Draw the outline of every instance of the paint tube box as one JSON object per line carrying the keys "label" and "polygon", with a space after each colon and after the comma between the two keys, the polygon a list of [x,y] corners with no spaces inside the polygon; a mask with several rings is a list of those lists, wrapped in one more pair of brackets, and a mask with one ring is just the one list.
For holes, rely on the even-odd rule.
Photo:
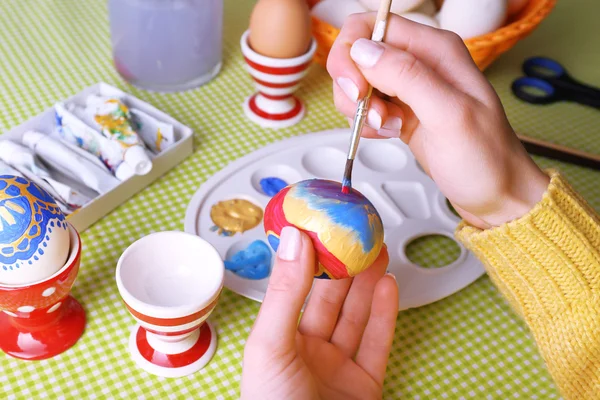
{"label": "paint tube box", "polygon": [[[121,182],[111,190],[103,194],[94,194],[93,199],[84,206],[67,216],[67,220],[80,232],[84,231],[134,195],[148,186],[192,154],[193,150],[193,132],[191,128],[185,125],[153,106],[106,83],[100,82],[83,90],[67,99],[56,101],[66,103],[84,103],[88,96],[95,95],[110,97],[118,97],[124,100],[130,108],[135,108],[153,117],[158,120],[173,126],[175,140],[174,144],[157,154],[151,154],[152,168],[147,175],[135,175]],[[54,103],[49,109],[0,135],[0,140],[11,140],[20,144],[24,133],[32,130],[46,134],[55,139],[57,138],[55,130],[56,124]],[[81,184],[61,175],[61,180],[85,192],[86,188]]]}

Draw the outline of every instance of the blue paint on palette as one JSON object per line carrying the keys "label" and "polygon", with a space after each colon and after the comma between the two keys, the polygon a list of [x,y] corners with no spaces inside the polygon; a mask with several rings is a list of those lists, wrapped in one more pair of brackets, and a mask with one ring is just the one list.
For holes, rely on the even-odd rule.
{"label": "blue paint on palette", "polygon": [[247,279],[258,280],[263,279],[269,276],[270,272],[272,254],[268,245],[260,240],[256,240],[249,245],[244,249],[236,253],[224,262],[226,269],[231,271],[237,275]]}
{"label": "blue paint on palette", "polygon": [[267,195],[272,197],[288,185],[285,181],[279,178],[275,177],[268,177],[261,179],[259,183],[263,192]]}
{"label": "blue paint on palette", "polygon": [[370,225],[372,224],[370,218],[379,218],[377,211],[370,201],[359,192],[354,190],[347,194],[341,193],[341,183],[332,181],[312,179],[300,182],[291,190],[295,191],[294,196],[305,201],[309,208],[324,213],[332,222],[356,232],[364,252],[369,252],[375,244],[375,238],[371,233]]}
{"label": "blue paint on palette", "polygon": [[41,255],[45,253],[40,247],[47,247],[46,241],[50,240],[46,232],[50,231],[49,224],[60,223],[61,228],[67,229],[64,215],[52,197],[46,192],[32,182],[21,177],[9,176],[0,176],[0,264],[7,266],[11,269],[21,267],[21,261],[27,261],[31,265],[31,259],[38,260],[37,254]]}

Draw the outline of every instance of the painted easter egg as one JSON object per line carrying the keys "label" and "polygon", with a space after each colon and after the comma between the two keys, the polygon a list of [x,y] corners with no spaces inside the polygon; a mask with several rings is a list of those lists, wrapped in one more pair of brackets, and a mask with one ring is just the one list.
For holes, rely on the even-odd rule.
{"label": "painted easter egg", "polygon": [[264,226],[268,241],[272,248],[277,251],[281,229],[286,226],[294,226],[307,234],[312,240],[317,256],[317,264],[315,268],[316,278],[341,279],[355,276],[369,267],[378,256],[383,245],[384,232],[381,219],[377,211],[370,201],[358,191],[353,189],[347,194],[342,193],[340,183],[327,180],[313,179],[298,182],[283,189],[272,198],[265,209]]}
{"label": "painted easter egg", "polygon": [[0,284],[27,284],[48,278],[64,266],[68,256],[70,245],[69,233],[64,215],[52,197],[44,190],[29,180],[22,177],[5,175],[0,177]]}

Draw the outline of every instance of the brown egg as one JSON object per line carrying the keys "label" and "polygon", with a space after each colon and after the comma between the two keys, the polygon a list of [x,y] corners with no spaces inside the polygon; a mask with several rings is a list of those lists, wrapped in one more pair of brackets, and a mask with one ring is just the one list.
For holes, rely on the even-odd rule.
{"label": "brown egg", "polygon": [[262,55],[275,58],[292,58],[300,56],[308,51],[311,41],[310,13],[306,0],[259,0],[252,13],[250,20],[250,31],[249,38],[250,46],[253,50]]}

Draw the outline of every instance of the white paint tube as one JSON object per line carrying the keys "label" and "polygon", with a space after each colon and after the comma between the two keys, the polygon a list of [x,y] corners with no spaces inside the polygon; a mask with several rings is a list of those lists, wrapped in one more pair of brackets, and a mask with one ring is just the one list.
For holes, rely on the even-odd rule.
{"label": "white paint tube", "polygon": [[[144,112],[135,108],[129,108],[131,125],[134,130],[142,140],[148,149],[157,154],[167,149],[175,143],[175,135],[173,125],[163,122]],[[82,119],[91,126],[96,126],[94,118],[95,111],[109,100],[117,100],[125,104],[125,99],[118,96],[108,97],[103,96],[89,95],[86,101],[87,106],[86,108],[85,117],[78,115]]]}
{"label": "white paint tube", "polygon": [[[118,180],[123,181],[135,175],[135,171],[124,161],[124,150],[118,143],[109,140],[103,135],[84,122],[80,117],[84,118],[83,109],[73,106],[68,109],[64,104],[60,103],[55,105],[55,111],[57,131],[61,138],[67,142],[78,146],[99,158],[109,169]],[[74,113],[78,113],[77,117]]]}
{"label": "white paint tube", "polygon": [[[12,167],[8,164],[0,160],[0,176],[14,176],[19,177],[26,178],[25,174],[16,169]],[[72,212],[70,208],[60,201],[60,199],[54,198],[54,199],[61,210],[64,214],[68,214]]]}
{"label": "white paint tube", "polygon": [[9,176],[24,177],[22,173],[21,173],[17,170],[6,163],[0,160],[0,176]]}
{"label": "white paint tube", "polygon": [[28,147],[32,150],[45,162],[62,173],[92,189],[98,193],[103,194],[111,190],[119,184],[119,181],[106,170],[100,168],[64,145],[60,142],[49,137],[42,133],[34,131],[29,131],[24,133],[22,141]]}
{"label": "white paint tube", "polygon": [[106,97],[91,95],[87,97],[85,113],[93,118],[97,127],[101,130],[102,134],[113,143],[118,143],[124,151],[124,162],[130,166],[139,175],[144,175],[149,173],[152,168],[152,162],[148,154],[144,143],[133,128],[131,121],[131,115],[127,106],[117,97]]}
{"label": "white paint tube", "polygon": [[47,191],[57,200],[60,201],[68,206],[68,211],[72,212],[88,203],[92,200],[73,188],[52,178],[50,173],[36,158],[33,152],[26,147],[8,140],[2,140],[0,143],[0,159],[6,163],[20,171],[25,177],[33,181]]}
{"label": "white paint tube", "polygon": [[174,129],[172,125],[158,120],[152,116],[140,110],[131,107],[130,111],[134,128],[149,149],[151,149],[154,154],[158,154],[167,149],[175,143]]}

